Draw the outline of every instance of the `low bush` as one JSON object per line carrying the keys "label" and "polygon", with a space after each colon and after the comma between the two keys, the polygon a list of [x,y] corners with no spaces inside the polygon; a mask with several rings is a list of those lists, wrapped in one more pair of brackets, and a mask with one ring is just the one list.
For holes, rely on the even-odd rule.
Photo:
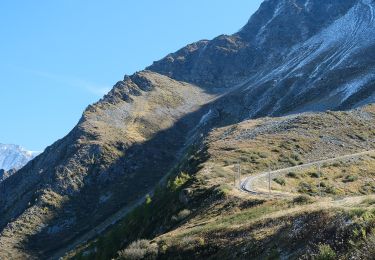
{"label": "low bush", "polygon": [[334,187],[332,186],[327,187],[325,188],[325,192],[331,194],[335,195],[338,194],[338,190]]}
{"label": "low bush", "polygon": [[332,166],[337,168],[338,167],[339,167],[343,164],[340,162],[335,162],[337,163],[333,163]]}
{"label": "low bush", "polygon": [[158,247],[156,244],[152,243],[151,244],[149,240],[145,240],[143,239],[134,242],[127,247],[127,248],[118,252],[119,259],[130,260],[151,259],[156,259],[156,258],[158,254]]}
{"label": "low bush", "polygon": [[220,198],[227,198],[229,196],[230,192],[230,187],[228,185],[224,184],[220,186],[215,189],[215,191],[216,195]]}
{"label": "low bush", "polygon": [[297,179],[298,177],[296,173],[294,172],[289,172],[286,176],[290,178],[294,178]]}
{"label": "low bush", "polygon": [[308,204],[313,202],[313,199],[309,196],[305,195],[302,195],[298,196],[293,199],[293,203],[296,204]]}
{"label": "low bush", "polygon": [[324,244],[320,244],[322,245],[319,245],[319,252],[314,258],[314,259],[319,260],[333,260],[337,259],[337,255],[335,251],[328,245]]}
{"label": "low bush", "polygon": [[177,215],[172,217],[172,220],[175,222],[179,222],[187,218],[191,213],[191,211],[187,209],[183,209],[185,210],[180,211]]}
{"label": "low bush", "polygon": [[189,181],[191,177],[187,174],[183,172],[182,172],[173,180],[169,181],[168,186],[172,191],[176,191],[182,187],[185,183]]}
{"label": "low bush", "polygon": [[321,174],[316,172],[311,172],[309,173],[310,177],[315,178],[320,178],[321,176]]}
{"label": "low bush", "polygon": [[325,188],[327,187],[327,184],[326,183],[322,181],[321,183],[320,181],[320,187]]}
{"label": "low bush", "polygon": [[302,160],[299,154],[295,153],[294,152],[291,156],[292,159],[298,162]]}
{"label": "low bush", "polygon": [[305,193],[310,195],[314,195],[318,192],[317,188],[306,182],[301,182],[299,185],[299,187],[298,192],[301,193]]}
{"label": "low bush", "polygon": [[358,176],[350,175],[348,175],[348,177],[347,175],[343,181],[345,183],[354,182],[358,180]]}
{"label": "low bush", "polygon": [[285,186],[286,184],[285,180],[284,179],[280,177],[277,177],[272,180],[282,186]]}

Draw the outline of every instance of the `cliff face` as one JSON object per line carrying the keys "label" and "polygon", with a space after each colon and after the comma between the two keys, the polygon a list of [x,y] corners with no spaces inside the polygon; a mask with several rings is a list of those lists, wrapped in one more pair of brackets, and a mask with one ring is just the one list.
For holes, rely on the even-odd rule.
{"label": "cliff face", "polygon": [[269,115],[280,115],[311,110],[346,109],[375,101],[374,74],[374,3],[368,0],[266,0],[259,10],[239,32],[230,36],[223,35],[211,41],[201,41],[190,45],[154,64],[146,70],[124,78],[99,102],[87,108],[77,126],[64,138],[47,148],[45,152],[0,184],[0,257],[41,258],[49,256],[127,205],[131,205],[153,190],[155,186],[173,167],[186,152],[189,146],[214,127],[240,122],[245,119]]}

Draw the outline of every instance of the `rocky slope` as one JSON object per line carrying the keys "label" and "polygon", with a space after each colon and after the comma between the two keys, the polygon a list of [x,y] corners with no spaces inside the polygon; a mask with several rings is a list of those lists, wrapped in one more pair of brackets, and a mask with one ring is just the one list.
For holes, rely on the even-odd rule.
{"label": "rocky slope", "polygon": [[[157,259],[373,259],[373,255],[362,247],[367,244],[374,246],[368,238],[374,237],[375,217],[374,213],[375,197],[375,104],[361,109],[342,112],[310,113],[276,118],[264,118],[246,121],[212,130],[201,144],[196,146],[187,158],[180,163],[175,176],[171,177],[168,185],[126,218],[102,235],[68,255],[65,259],[140,259],[152,256]],[[241,192],[233,183],[240,161],[242,177],[251,176],[273,169],[280,169],[371,150],[371,152],[358,156],[349,157],[318,165],[286,172],[282,175],[272,175],[272,195],[268,196],[268,178],[260,180],[255,188],[267,191],[265,195],[257,195]],[[327,251],[331,253],[331,258],[323,254]]]}
{"label": "rocky slope", "polygon": [[372,50],[374,41],[373,2],[368,0],[266,0],[241,31],[231,36],[221,36],[211,41],[201,41],[190,45],[160,61],[156,62],[146,70],[124,78],[102,100],[87,108],[77,126],[65,137],[46,149],[42,154],[0,184],[0,258],[46,258],[65,246],[115,213],[153,191],[156,184],[170,173],[175,173],[176,166],[188,156],[212,128],[236,124],[246,119],[268,115],[283,115],[302,111],[351,108],[374,101],[373,64]]}
{"label": "rocky slope", "polygon": [[83,231],[91,228],[121,208],[145,195],[169,170],[180,156],[181,148],[189,141],[188,137],[194,135],[203,114],[207,112],[203,105],[212,98],[200,89],[190,84],[178,82],[156,73],[148,72],[140,72],[117,83],[110,93],[97,103],[88,107],[78,125],[63,139],[48,147],[46,151],[15,174],[0,184],[0,230],[0,258],[10,256],[23,258],[44,257],[54,249],[63,245]]}
{"label": "rocky slope", "polygon": [[0,169],[2,169],[8,171],[12,169],[16,169],[17,170],[21,168],[31,160],[36,157],[39,153],[40,152],[34,152],[28,151],[23,148],[20,146],[16,145],[12,145],[0,144]]}
{"label": "rocky slope", "polygon": [[246,118],[306,111],[314,111],[328,109],[345,109],[374,101],[374,57],[371,56],[374,48],[374,33],[375,27],[374,18],[375,2],[368,0],[313,0],[269,0],[264,2],[245,27],[234,35],[223,35],[211,41],[202,41],[190,45],[152,65],[148,69],[164,74],[176,79],[194,83],[209,90],[238,87],[236,91],[236,103],[240,105]]}

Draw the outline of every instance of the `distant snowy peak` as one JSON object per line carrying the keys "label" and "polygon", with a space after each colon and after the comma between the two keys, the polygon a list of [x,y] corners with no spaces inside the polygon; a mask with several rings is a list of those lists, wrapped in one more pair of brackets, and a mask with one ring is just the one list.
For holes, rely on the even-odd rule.
{"label": "distant snowy peak", "polygon": [[17,170],[21,168],[31,160],[36,157],[39,153],[40,152],[28,151],[22,147],[17,145],[1,144],[0,145],[0,169],[2,169],[6,171],[8,171],[12,169],[16,169]]}

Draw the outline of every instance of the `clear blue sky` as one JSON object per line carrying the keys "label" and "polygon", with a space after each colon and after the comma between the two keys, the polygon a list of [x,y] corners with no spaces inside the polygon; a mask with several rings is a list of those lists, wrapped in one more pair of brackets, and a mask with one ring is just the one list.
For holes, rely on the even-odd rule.
{"label": "clear blue sky", "polygon": [[123,78],[124,74],[131,74],[189,43],[202,39],[210,39],[221,34],[230,34],[239,30],[259,6],[262,0],[191,0],[187,1],[165,0],[152,1],[148,0],[63,0],[59,1],[43,0],[28,1],[12,0],[1,0],[0,5],[0,125],[0,143],[12,143],[21,145],[31,150],[41,150],[67,134],[78,121],[86,106],[98,100],[115,83]]}

